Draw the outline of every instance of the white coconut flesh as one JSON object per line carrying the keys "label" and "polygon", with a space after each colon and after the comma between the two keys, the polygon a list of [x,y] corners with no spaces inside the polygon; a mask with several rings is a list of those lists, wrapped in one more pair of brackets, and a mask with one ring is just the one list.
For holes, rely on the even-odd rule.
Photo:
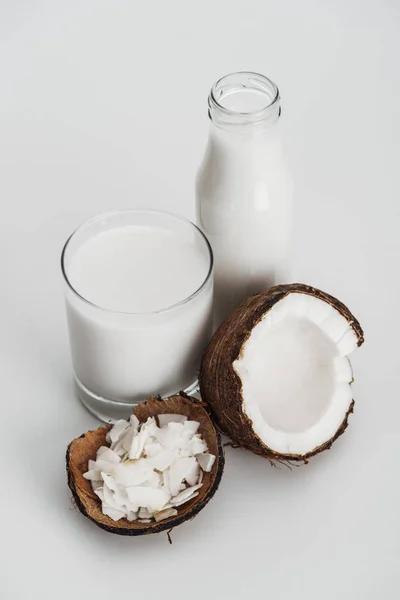
{"label": "white coconut flesh", "polygon": [[275,452],[282,454],[305,455],[334,437],[344,420],[352,401],[351,383],[353,378],[351,366],[347,356],[357,347],[358,339],[348,320],[329,304],[315,297],[300,293],[290,293],[272,307],[252,330],[233,366],[242,383],[243,410],[252,423],[253,430],[265,445]]}

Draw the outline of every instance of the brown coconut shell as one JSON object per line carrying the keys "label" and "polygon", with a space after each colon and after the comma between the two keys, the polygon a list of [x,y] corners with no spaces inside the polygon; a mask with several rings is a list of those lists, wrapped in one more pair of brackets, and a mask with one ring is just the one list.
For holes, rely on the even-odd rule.
{"label": "brown coconut shell", "polygon": [[359,346],[364,342],[363,331],[358,321],[344,304],[332,296],[313,287],[298,283],[277,286],[248,298],[224,321],[215,333],[203,356],[199,379],[202,399],[208,406],[221,430],[237,444],[253,452],[270,460],[307,462],[309,458],[331,447],[333,443],[347,428],[349,414],[353,412],[354,399],[335,436],[305,455],[291,454],[281,454],[268,447],[253,431],[252,423],[243,410],[242,386],[241,381],[233,367],[243,348],[253,329],[266,313],[278,302],[291,293],[295,292],[313,296],[326,302],[337,310],[349,322],[357,337]]}
{"label": "brown coconut shell", "polygon": [[68,479],[68,483],[77,506],[83,515],[108,532],[123,535],[136,536],[157,533],[171,529],[186,521],[193,519],[211,499],[217,490],[222,476],[224,465],[224,456],[220,436],[207,412],[199,402],[184,395],[177,395],[164,400],[156,398],[151,398],[135,407],[133,412],[142,424],[149,417],[155,417],[160,414],[181,414],[200,423],[199,432],[207,444],[210,452],[216,456],[216,460],[210,473],[204,473],[202,486],[197,497],[177,508],[178,515],[164,520],[160,522],[142,523],[138,521],[130,522],[126,519],[122,519],[116,522],[102,512],[100,499],[94,494],[90,481],[86,480],[83,475],[88,469],[88,463],[90,459],[95,460],[98,448],[103,445],[108,445],[106,441],[106,435],[111,425],[100,427],[94,431],[90,431],[75,439],[68,446],[66,456],[66,464]]}

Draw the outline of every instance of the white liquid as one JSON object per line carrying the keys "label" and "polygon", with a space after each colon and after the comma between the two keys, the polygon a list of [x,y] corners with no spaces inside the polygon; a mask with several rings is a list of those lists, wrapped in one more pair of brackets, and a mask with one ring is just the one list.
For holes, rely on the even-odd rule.
{"label": "white liquid", "polygon": [[[212,124],[207,150],[196,181],[197,218],[200,226],[207,236],[213,249],[215,261],[215,323],[219,324],[243,299],[270,286],[287,281],[289,242],[291,226],[291,187],[286,174],[280,139],[276,123],[254,132],[238,133],[219,128]],[[229,108],[238,108],[232,104],[234,96],[224,99]]]}
{"label": "white liquid", "polygon": [[85,298],[97,305],[112,311],[133,312],[150,312],[164,309],[181,301],[189,296],[200,287],[207,274],[207,264],[197,248],[166,230],[144,226],[126,226],[108,231],[97,235],[87,241],[72,258],[68,274],[71,285]]}
{"label": "white liquid", "polygon": [[89,239],[73,255],[67,267],[68,280],[77,293],[95,306],[90,305],[68,290],[67,295],[67,309],[74,370],[79,381],[94,394],[109,399],[129,402],[141,400],[152,394],[167,395],[185,388],[196,380],[201,356],[209,337],[211,324],[212,286],[211,281],[191,300],[168,310],[163,310],[186,299],[200,288],[207,276],[209,268],[209,257],[204,249],[163,228],[138,225],[114,228]]}

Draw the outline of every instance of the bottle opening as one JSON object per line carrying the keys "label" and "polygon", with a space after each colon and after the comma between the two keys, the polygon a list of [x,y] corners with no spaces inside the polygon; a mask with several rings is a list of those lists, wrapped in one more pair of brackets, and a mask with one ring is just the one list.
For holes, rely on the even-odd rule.
{"label": "bottle opening", "polygon": [[280,99],[278,87],[268,78],[260,74],[249,72],[238,72],[223,77],[214,84],[209,95],[209,114],[212,121],[219,126],[228,125],[242,125],[274,121],[280,116]]}

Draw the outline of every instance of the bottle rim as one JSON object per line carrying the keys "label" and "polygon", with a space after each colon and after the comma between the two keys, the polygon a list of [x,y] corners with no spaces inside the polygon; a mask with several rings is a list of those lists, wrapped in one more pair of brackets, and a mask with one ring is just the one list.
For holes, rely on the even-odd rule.
{"label": "bottle rim", "polygon": [[[214,83],[211,89],[208,100],[209,114],[210,119],[217,125],[223,127],[223,125],[242,125],[274,121],[280,116],[280,94],[278,86],[271,80],[267,77],[259,73],[246,71],[232,73],[224,76]],[[261,108],[245,110],[235,110],[224,105],[223,100],[235,93],[240,93],[244,91],[248,91],[264,97],[265,103]]]}

